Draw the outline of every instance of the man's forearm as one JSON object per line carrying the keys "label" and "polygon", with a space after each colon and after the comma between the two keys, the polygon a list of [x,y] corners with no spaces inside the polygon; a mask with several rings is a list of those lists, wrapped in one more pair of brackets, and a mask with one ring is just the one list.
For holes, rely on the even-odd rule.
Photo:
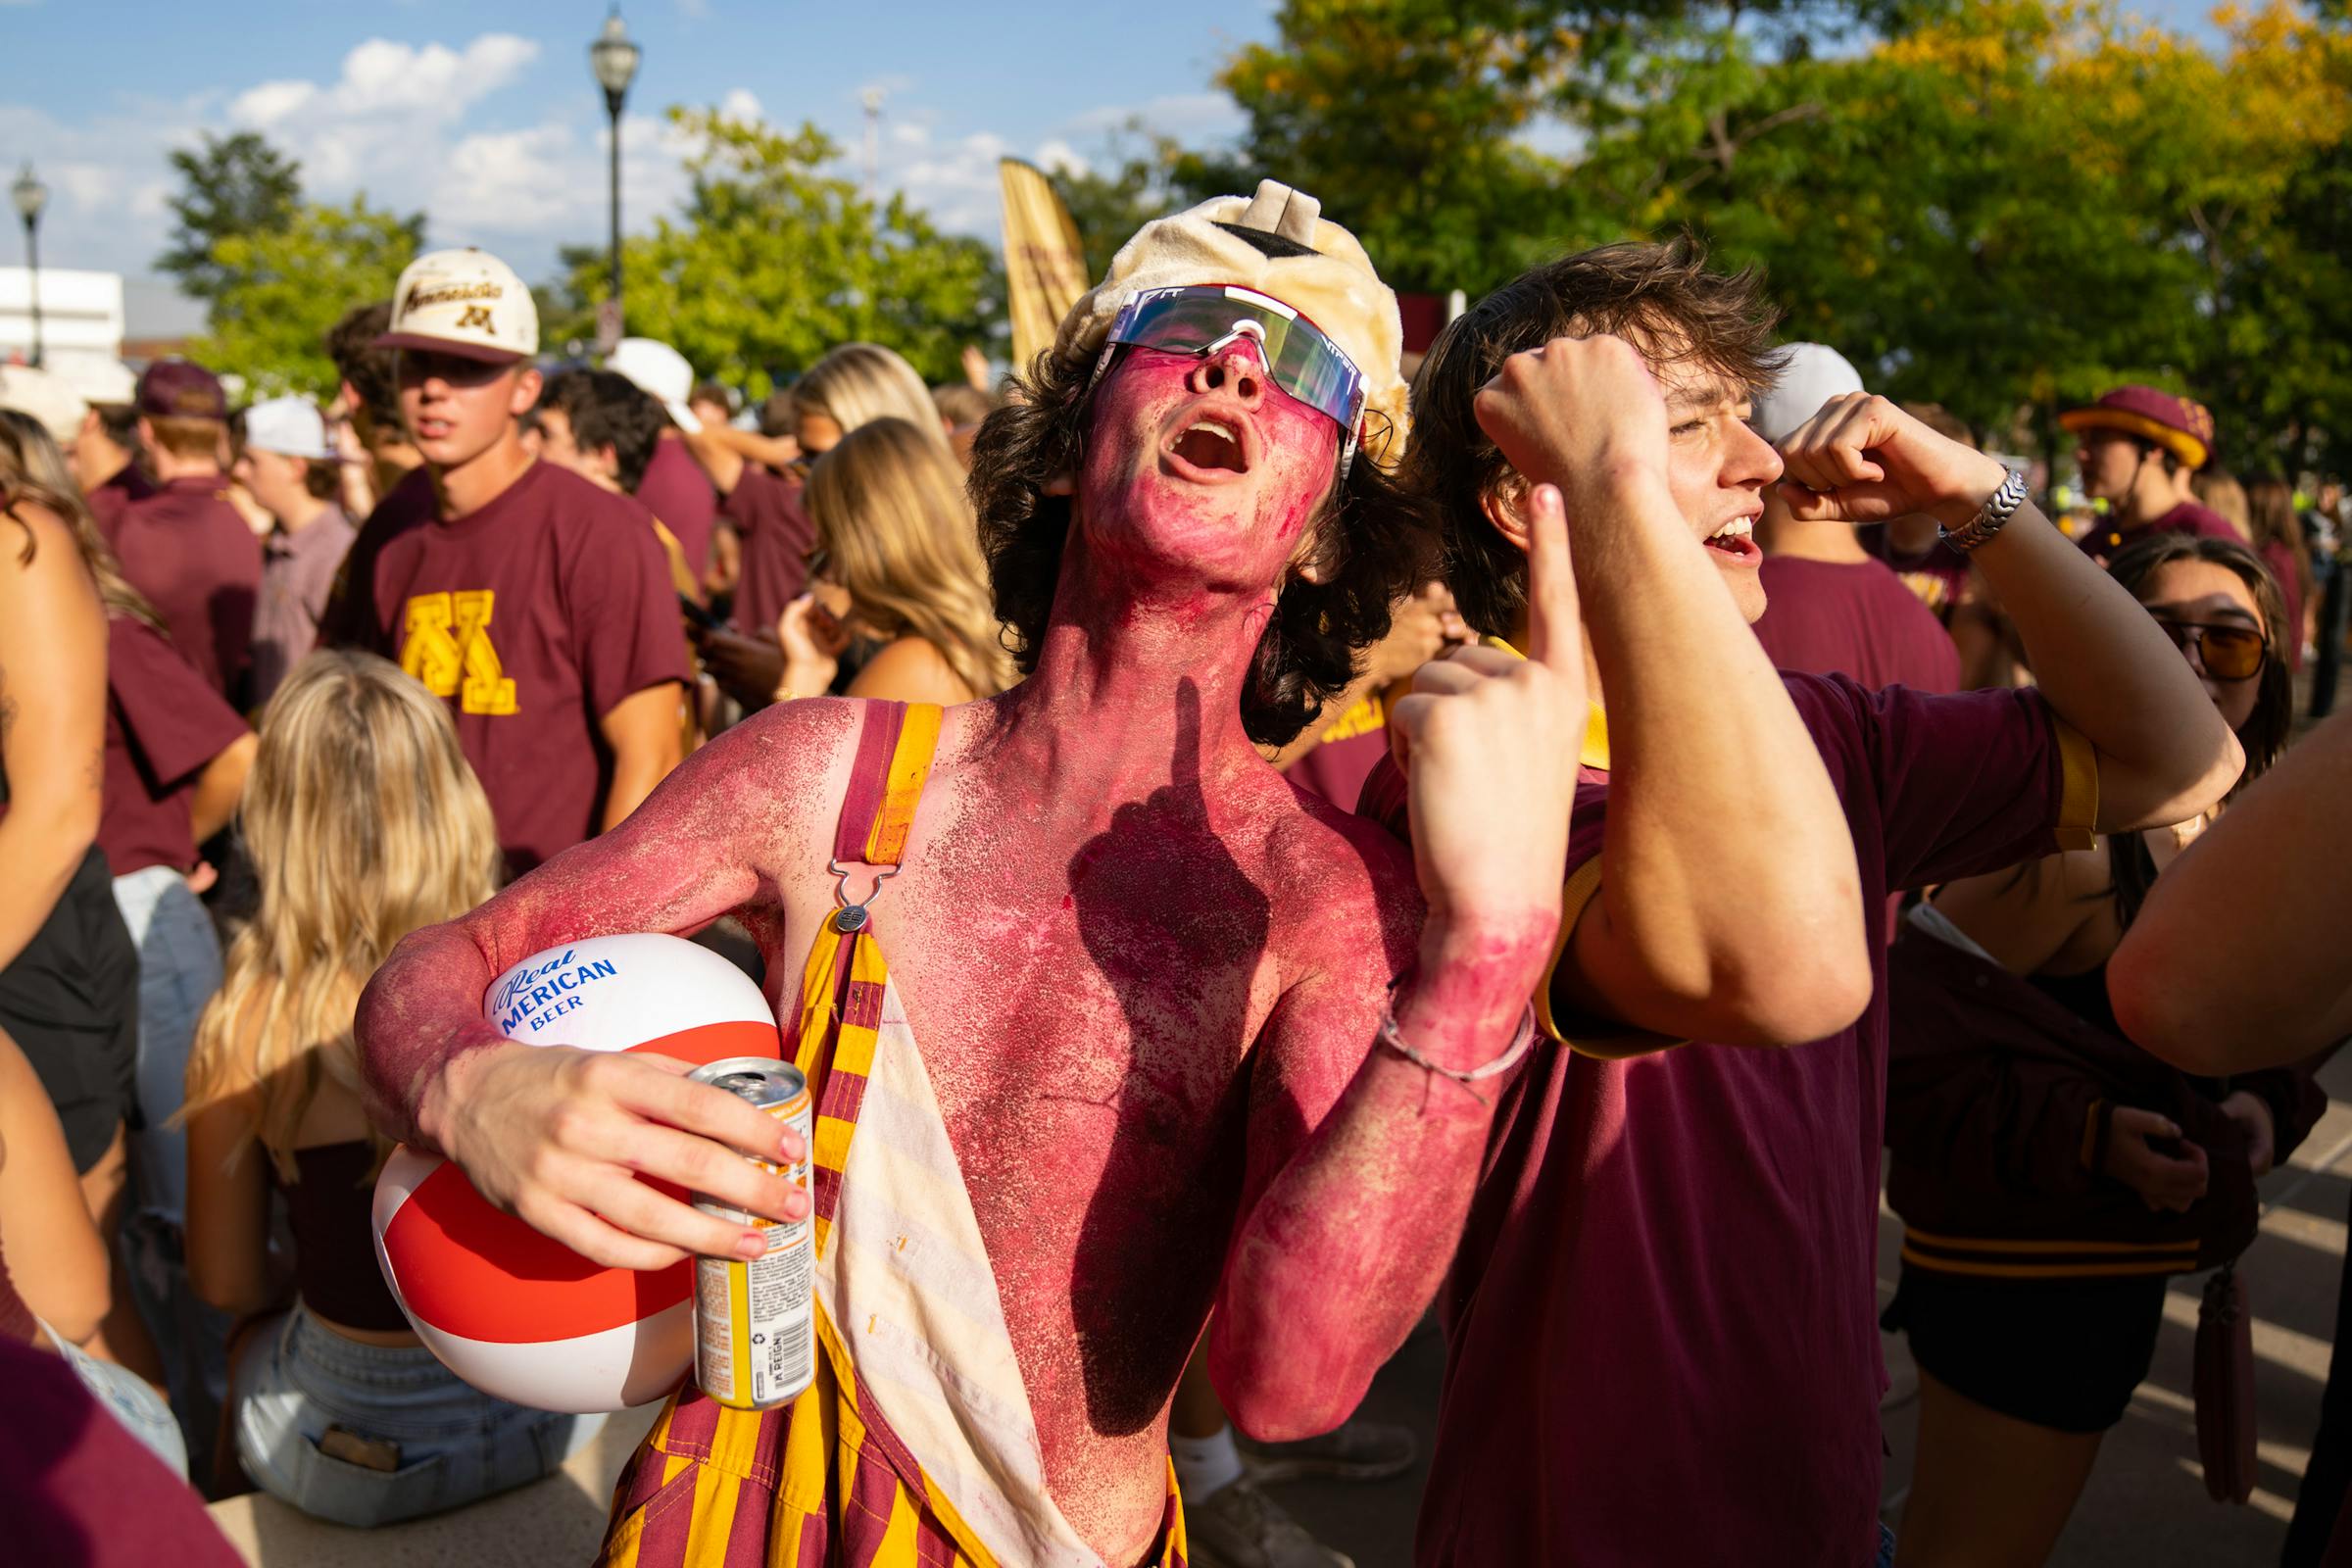
{"label": "man's forearm", "polygon": [[[1375,1045],[1325,1120],[1261,1195],[1236,1238],[1208,1345],[1211,1373],[1236,1421],[1252,1436],[1271,1441],[1328,1431],[1346,1418],[1442,1282],[1469,1207],[1493,1113],[1507,1077],[1486,1080],[1471,1091]],[[1432,1058],[1465,1071],[1502,1054],[1525,1014],[1527,976],[1550,944],[1545,937],[1531,957],[1505,936],[1481,953],[1446,957],[1425,942],[1423,974],[1396,1007],[1399,1036]]]}
{"label": "man's forearm", "polygon": [[1663,490],[1617,497],[1618,515],[1577,532],[1577,574],[1608,716],[1611,768],[1598,914],[1641,958],[1655,992],[1656,1014],[1622,1021],[1661,1032],[1690,1035],[1704,1007],[1709,1037],[1791,1044],[1838,1028],[1867,997],[1868,962],[1854,853],[1844,812],[1807,729],[1715,566]]}
{"label": "man's forearm", "polygon": [[2243,757],[2192,670],[2152,616],[2028,502],[2001,531],[1974,552],[1972,560],[1995,591],[2025,646],[2039,690],[2054,711],[2086,739],[2102,758],[2100,828],[2112,830],[2170,824],[2194,815],[2216,802],[2236,778]]}
{"label": "man's forearm", "polygon": [[2352,789],[2352,712],[2331,719],[2245,792],[2158,880],[2108,967],[2108,985],[2120,1023],[2135,1043],[2186,1070],[2221,1075],[2293,1061],[2352,1033],[2352,951],[2345,934],[2352,904],[2341,868],[2352,864],[2352,820],[2342,807]]}
{"label": "man's forearm", "polygon": [[371,980],[359,1003],[355,1029],[371,1114],[386,1134],[435,1147],[456,1059],[504,1038],[481,1014],[482,997],[494,976],[537,952],[593,936],[631,932],[691,933],[749,897],[758,883],[754,871],[737,858],[737,832],[757,832],[762,808],[772,815],[778,803],[754,799],[744,780],[744,744],[724,738],[702,750],[680,771],[679,788],[662,792],[614,831],[562,853],[459,920],[414,933],[401,943]]}

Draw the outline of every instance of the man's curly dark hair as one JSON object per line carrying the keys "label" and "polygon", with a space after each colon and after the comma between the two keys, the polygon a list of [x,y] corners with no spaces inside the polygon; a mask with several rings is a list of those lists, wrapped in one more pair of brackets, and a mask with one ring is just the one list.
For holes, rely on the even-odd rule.
{"label": "man's curly dark hair", "polygon": [[[1316,514],[1314,552],[1291,569],[1257,647],[1241,705],[1245,730],[1254,743],[1279,746],[1295,738],[1358,673],[1358,655],[1388,634],[1393,606],[1435,574],[1436,532],[1419,504],[1360,452],[1337,491]],[[969,485],[998,616],[1009,630],[1015,662],[1024,675],[1034,670],[1051,613],[1071,515],[1068,498],[1044,493],[1054,477],[1081,473],[1094,410],[1092,354],[1072,361],[1048,350],[1015,381],[1007,402],[988,416],[974,438]],[[1311,564],[1321,581],[1308,581],[1300,569]]]}

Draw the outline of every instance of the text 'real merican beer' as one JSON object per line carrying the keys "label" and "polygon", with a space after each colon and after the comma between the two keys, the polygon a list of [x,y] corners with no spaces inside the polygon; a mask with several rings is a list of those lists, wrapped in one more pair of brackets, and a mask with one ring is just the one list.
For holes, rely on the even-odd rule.
{"label": "text 'real merican beer'", "polygon": [[[762,1233],[766,1250],[756,1259],[701,1256],[695,1260],[696,1377],[701,1390],[717,1402],[738,1408],[762,1409],[791,1401],[813,1382],[815,1348],[813,1316],[814,1220],[788,1222],[753,1214],[699,1193],[693,1200],[702,1211]],[[801,1134],[803,1161],[789,1166],[748,1156],[806,1191],[810,1183],[807,1154],[812,1128],[811,1102],[804,1074],[790,1064],[760,1057],[735,1057],[705,1064],[690,1079],[727,1090]]]}

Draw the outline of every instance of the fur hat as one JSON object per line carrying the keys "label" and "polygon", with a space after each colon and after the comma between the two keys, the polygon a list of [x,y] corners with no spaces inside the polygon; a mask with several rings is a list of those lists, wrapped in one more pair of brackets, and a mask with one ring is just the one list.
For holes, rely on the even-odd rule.
{"label": "fur hat", "polygon": [[[1390,469],[1402,458],[1408,429],[1407,390],[1401,371],[1402,333],[1396,295],[1378,277],[1361,245],[1346,228],[1321,219],[1318,200],[1271,179],[1261,181],[1254,198],[1221,197],[1148,223],[1115,254],[1103,281],[1078,300],[1057,329],[1055,354],[1067,362],[1099,353],[1120,309],[1139,292],[1173,286],[1232,284],[1268,294],[1297,310],[1352,359],[1363,377],[1366,417],[1360,450],[1376,465]],[[1268,240],[1264,248],[1235,231],[1251,230]]]}

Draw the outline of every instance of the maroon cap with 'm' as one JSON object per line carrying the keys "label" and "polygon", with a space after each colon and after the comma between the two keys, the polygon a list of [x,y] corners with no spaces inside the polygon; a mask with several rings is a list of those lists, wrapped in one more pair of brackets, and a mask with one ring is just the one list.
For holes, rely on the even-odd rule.
{"label": "maroon cap with 'm'", "polygon": [[173,357],[151,364],[137,381],[136,408],[142,416],[225,420],[227,416],[227,400],[220,381],[211,372],[192,361]]}

